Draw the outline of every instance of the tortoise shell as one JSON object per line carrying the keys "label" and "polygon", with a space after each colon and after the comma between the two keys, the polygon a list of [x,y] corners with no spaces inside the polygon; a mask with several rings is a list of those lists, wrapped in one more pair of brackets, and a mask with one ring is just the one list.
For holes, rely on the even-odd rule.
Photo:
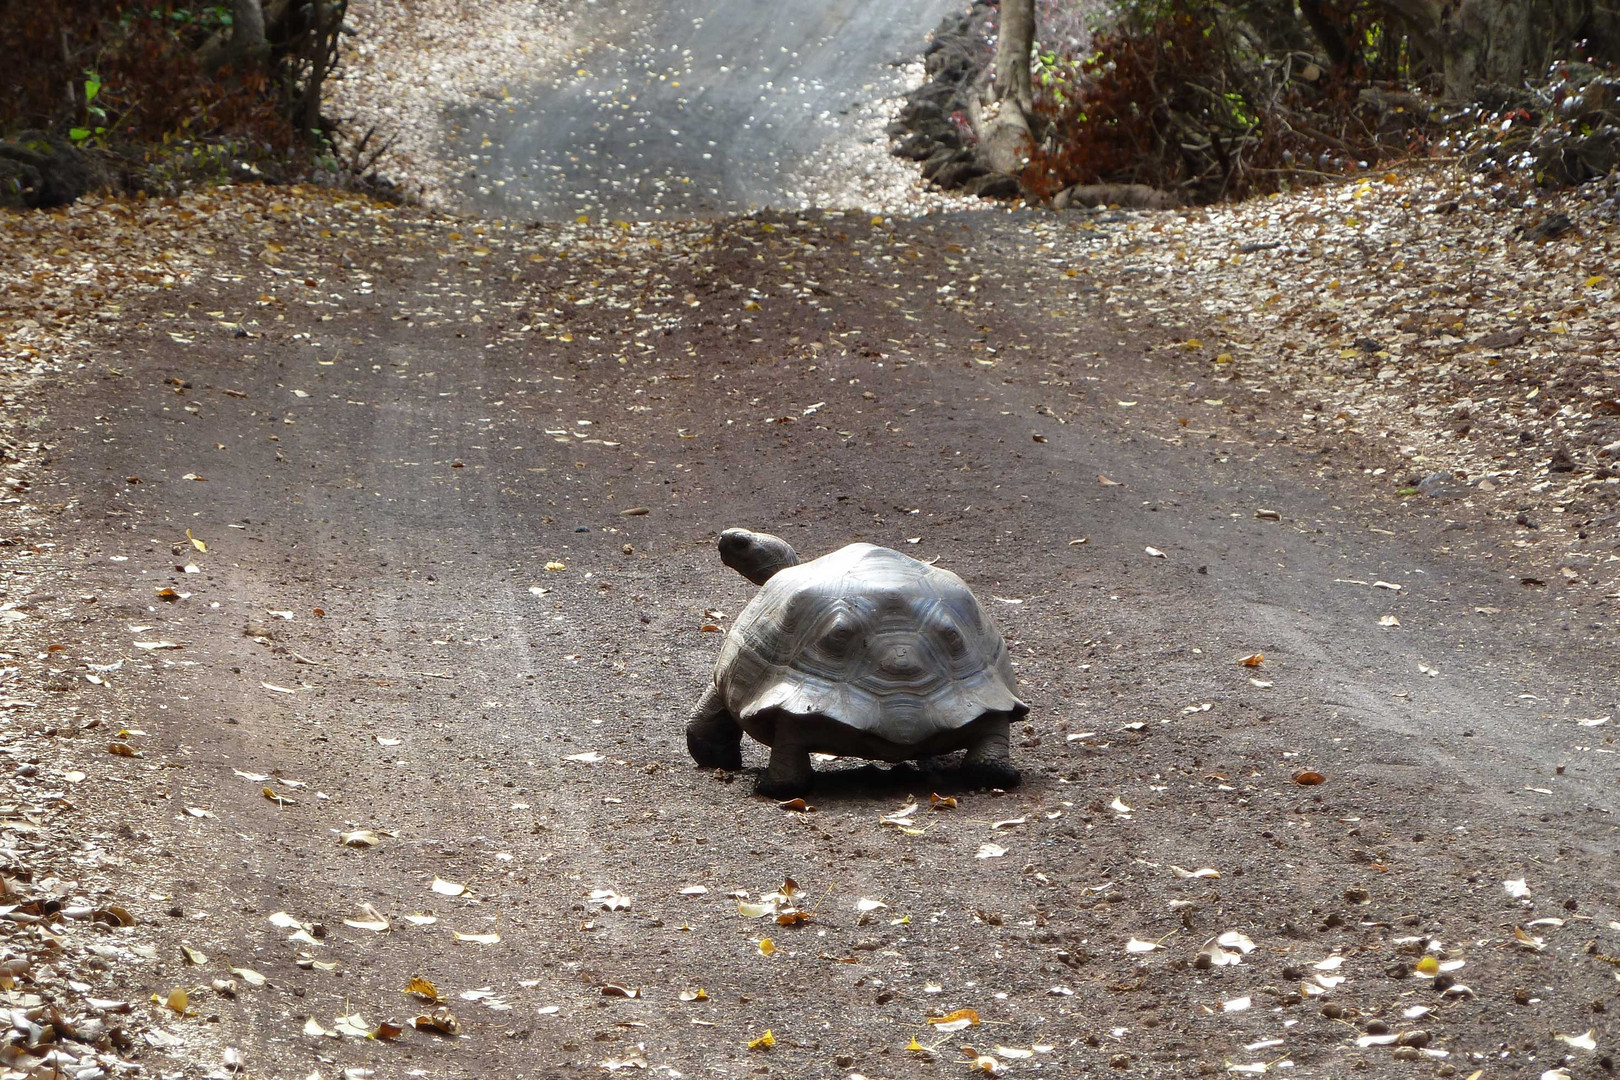
{"label": "tortoise shell", "polygon": [[1013,692],[1014,674],[1003,638],[960,577],[886,548],[859,543],[775,573],[739,615],[725,640],[715,671],[715,683],[729,712],[751,730],[750,720],[769,709],[790,716],[820,716],[899,746],[924,744],[966,726],[990,711],[1022,714],[1029,709]]}

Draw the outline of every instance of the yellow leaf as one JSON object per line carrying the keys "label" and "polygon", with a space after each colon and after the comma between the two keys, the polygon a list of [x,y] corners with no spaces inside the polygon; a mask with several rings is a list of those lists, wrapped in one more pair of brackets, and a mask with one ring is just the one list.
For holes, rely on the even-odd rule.
{"label": "yellow leaf", "polygon": [[416,996],[430,1002],[437,1002],[441,996],[434,984],[424,978],[418,976],[412,978],[405,989],[404,993]]}
{"label": "yellow leaf", "polygon": [[188,539],[191,543],[198,551],[206,553],[208,549],[205,542],[193,536],[191,530],[187,529],[186,534]]}
{"label": "yellow leaf", "polygon": [[747,1043],[749,1050],[764,1051],[771,1049],[775,1045],[776,1041],[773,1032],[768,1029],[763,1035]]}
{"label": "yellow leaf", "polygon": [[201,951],[186,945],[181,944],[181,949],[183,956],[189,963],[200,966],[205,965],[209,962],[209,957]]}
{"label": "yellow leaf", "polygon": [[914,1036],[904,1049],[913,1052],[928,1052],[927,1048],[920,1044]]}
{"label": "yellow leaf", "polygon": [[1603,283],[1605,279],[1604,275],[1596,274],[1586,278],[1584,285],[1587,288],[1594,288]]}
{"label": "yellow leaf", "polygon": [[943,1030],[959,1030],[964,1027],[975,1026],[981,1022],[976,1010],[969,1008],[963,1008],[940,1017],[929,1017],[926,1022]]}
{"label": "yellow leaf", "polygon": [[758,947],[760,954],[767,957],[773,955],[777,950],[773,940],[769,938],[763,938],[760,942]]}
{"label": "yellow leaf", "polygon": [[1419,960],[1414,969],[1419,973],[1427,975],[1436,975],[1439,971],[1439,963],[1437,958],[1433,955],[1426,955]]}
{"label": "yellow leaf", "polygon": [[186,1013],[188,1005],[188,995],[186,990],[182,988],[176,988],[169,993],[166,1000],[162,1000],[161,1004],[173,1011],[182,1015]]}
{"label": "yellow leaf", "polygon": [[1184,347],[1188,349],[1197,349],[1203,346],[1201,339],[1193,338],[1188,340],[1184,343]]}
{"label": "yellow leaf", "polygon": [[697,1002],[706,1001],[710,998],[702,987],[695,990],[688,990],[680,992],[679,999],[684,1002]]}
{"label": "yellow leaf", "polygon": [[548,571],[561,571],[566,569],[566,565],[562,562],[553,560],[546,563],[544,568]]}

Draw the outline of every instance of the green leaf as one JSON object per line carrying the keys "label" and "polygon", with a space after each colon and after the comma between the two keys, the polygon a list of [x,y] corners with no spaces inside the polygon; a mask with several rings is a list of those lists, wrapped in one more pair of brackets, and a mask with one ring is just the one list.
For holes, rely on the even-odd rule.
{"label": "green leaf", "polygon": [[69,137],[76,143],[83,142],[91,137],[92,132],[86,128],[75,127],[69,130]]}

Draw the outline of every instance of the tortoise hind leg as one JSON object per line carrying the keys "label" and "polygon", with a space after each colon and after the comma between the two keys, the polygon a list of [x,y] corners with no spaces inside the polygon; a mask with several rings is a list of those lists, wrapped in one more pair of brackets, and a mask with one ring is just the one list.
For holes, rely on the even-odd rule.
{"label": "tortoise hind leg", "polygon": [[695,762],[702,768],[741,769],[740,741],[743,733],[740,725],[727,709],[717,687],[710,685],[694,708],[686,728],[688,750]]}
{"label": "tortoise hind leg", "polygon": [[776,727],[768,766],[756,782],[755,793],[777,799],[787,799],[808,795],[813,782],[813,773],[808,746],[793,737],[790,725],[780,724]]}
{"label": "tortoise hind leg", "polygon": [[1002,714],[998,716],[984,718],[980,721],[981,729],[978,739],[969,746],[962,768],[965,777],[973,782],[987,787],[1010,788],[1017,786],[1021,780],[1021,773],[1012,763],[1010,751],[1010,716]]}

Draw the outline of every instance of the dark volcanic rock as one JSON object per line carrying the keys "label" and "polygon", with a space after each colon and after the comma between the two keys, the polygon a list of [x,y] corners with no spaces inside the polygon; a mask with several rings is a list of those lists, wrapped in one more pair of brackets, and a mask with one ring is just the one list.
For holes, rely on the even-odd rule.
{"label": "dark volcanic rock", "polygon": [[989,168],[975,159],[952,161],[938,170],[932,177],[933,183],[942,188],[951,189],[964,186],[967,182],[983,176],[990,172]]}
{"label": "dark volcanic rock", "polygon": [[990,172],[976,178],[964,185],[968,192],[981,198],[994,199],[1009,199],[1019,197],[1022,193],[1022,187],[1018,179],[1010,174],[995,172]]}
{"label": "dark volcanic rock", "polygon": [[69,204],[90,190],[106,183],[104,173],[89,156],[64,137],[37,131],[29,131],[0,143],[0,206],[39,208],[48,208]]}

